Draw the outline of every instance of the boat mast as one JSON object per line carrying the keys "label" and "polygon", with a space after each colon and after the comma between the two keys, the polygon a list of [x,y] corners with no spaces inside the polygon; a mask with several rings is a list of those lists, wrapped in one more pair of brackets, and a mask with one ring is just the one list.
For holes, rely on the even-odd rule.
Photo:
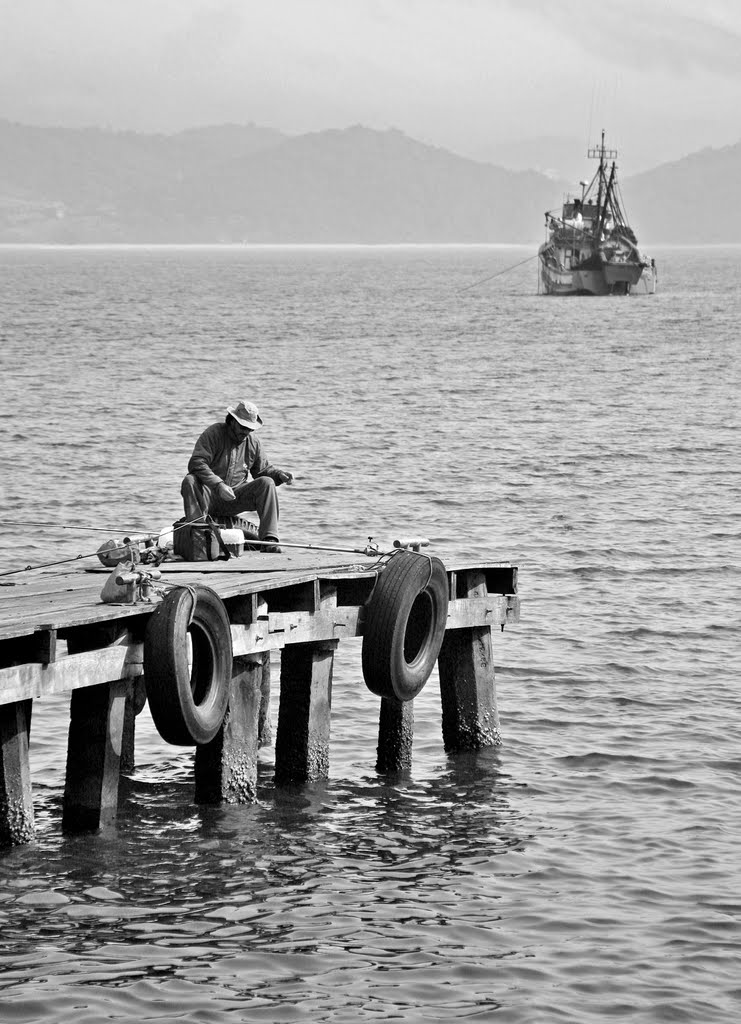
{"label": "boat mast", "polygon": [[[603,186],[607,186],[605,170],[605,164],[607,160],[615,160],[617,157],[617,150],[613,149],[606,149],[605,144],[605,132],[602,128],[601,137],[601,143],[599,147],[592,147],[588,149],[588,158],[594,158],[599,159],[598,180],[597,222],[602,222],[603,206]],[[605,195],[605,203],[607,203],[607,195]]]}
{"label": "boat mast", "polygon": [[601,239],[604,226],[611,202],[611,197],[616,169],[616,164],[613,160],[610,177],[606,187],[604,202],[604,206],[599,217],[597,236],[598,241]]}

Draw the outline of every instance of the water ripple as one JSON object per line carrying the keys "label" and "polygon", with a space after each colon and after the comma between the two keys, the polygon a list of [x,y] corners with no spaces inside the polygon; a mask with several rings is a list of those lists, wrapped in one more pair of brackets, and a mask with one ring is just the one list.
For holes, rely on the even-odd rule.
{"label": "water ripple", "polygon": [[116,828],[95,836],[64,836],[61,825],[68,698],[36,701],[31,743],[37,842],[0,853],[0,993],[3,1021],[84,1024],[102,1021],[505,1021],[509,1024],[594,1024],[595,1020],[737,1022],[741,992],[736,975],[741,922],[738,846],[741,835],[741,698],[738,694],[739,520],[738,249],[659,253],[667,282],[652,299],[561,301],[538,297],[529,267],[461,299],[461,287],[522,257],[499,249],[2,250],[3,389],[0,549],[4,569],[97,550],[100,524],[122,532],[159,530],[180,516],[179,484],[195,435],[234,398],[247,393],[262,406],[269,455],[300,478],[281,504],[286,539],[324,539],[344,547],[409,531],[427,533],[443,556],[512,562],[521,568],[522,622],[493,637],[503,740],[501,748],[452,757],[443,750],[436,675],[415,702],[414,766],[391,780],[374,774],[378,701],[363,688],[358,644],[342,644],[335,660],[330,780],[298,790],[275,788],[272,747],[261,751],[257,805],[195,807],[192,754],[163,744],[146,712],[138,718],[137,770],[123,782]]}

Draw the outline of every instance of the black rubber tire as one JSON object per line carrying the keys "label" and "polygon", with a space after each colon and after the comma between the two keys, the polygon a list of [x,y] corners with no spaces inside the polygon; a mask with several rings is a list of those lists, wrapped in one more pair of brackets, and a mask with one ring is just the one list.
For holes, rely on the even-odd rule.
{"label": "black rubber tire", "polygon": [[[189,589],[179,588],[168,593],[148,620],[144,642],[144,675],[151,714],[157,730],[164,740],[174,745],[187,746],[207,743],[214,738],[222,724],[227,708],[232,667],[232,647],[229,617],[220,597],[208,587],[195,585],[196,605]],[[192,668],[189,664],[187,635],[191,634]]]}
{"label": "black rubber tire", "polygon": [[405,701],[411,700],[420,692],[432,672],[443,641],[447,620],[449,591],[446,569],[440,559],[407,551],[401,551],[391,558],[380,574],[366,609],[362,651],[362,663],[364,679],[369,689],[378,696]]}

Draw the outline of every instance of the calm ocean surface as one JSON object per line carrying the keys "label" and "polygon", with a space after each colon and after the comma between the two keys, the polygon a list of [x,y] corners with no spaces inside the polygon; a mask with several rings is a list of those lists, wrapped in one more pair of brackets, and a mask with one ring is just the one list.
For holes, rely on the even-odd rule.
{"label": "calm ocean surface", "polygon": [[561,299],[537,296],[535,260],[472,288],[467,286],[530,257],[528,248],[388,248],[384,249],[0,249],[0,488],[0,570],[94,552],[104,535],[95,531],[158,530],[180,516],[179,485],[195,436],[236,398],[255,399],[265,419],[264,442],[273,462],[296,473],[296,486],[281,489],[283,540],[357,546],[410,531],[427,534],[436,554],[509,560],[520,567],[522,622],[494,636],[503,744],[474,756],[445,756],[435,676],[415,703],[414,768],[391,783],[374,772],[378,702],[362,685],[359,640],[341,644],[336,657],[330,781],[286,793],[272,787],[273,748],[261,752],[259,804],[249,807],[200,808],[192,803],[192,752],[162,744],[145,712],[138,720],[137,770],[125,784],[117,827],[99,835],[67,838],[61,831],[68,707],[62,698],[35,702],[31,752],[37,827],[36,843],[0,852],[0,1021],[93,1024],[102,1021],[484,1021],[585,1024],[597,1021],[737,1022],[741,1017],[741,660],[739,656],[741,497],[740,360],[741,248],[656,250],[660,292],[654,297]]}

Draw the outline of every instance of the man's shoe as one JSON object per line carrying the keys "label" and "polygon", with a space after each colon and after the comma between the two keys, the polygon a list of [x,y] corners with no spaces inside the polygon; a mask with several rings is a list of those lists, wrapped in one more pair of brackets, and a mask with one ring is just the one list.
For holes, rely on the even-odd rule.
{"label": "man's shoe", "polygon": [[261,549],[267,553],[282,553],[282,549],[280,548],[278,538],[267,536],[264,539],[264,545]]}

